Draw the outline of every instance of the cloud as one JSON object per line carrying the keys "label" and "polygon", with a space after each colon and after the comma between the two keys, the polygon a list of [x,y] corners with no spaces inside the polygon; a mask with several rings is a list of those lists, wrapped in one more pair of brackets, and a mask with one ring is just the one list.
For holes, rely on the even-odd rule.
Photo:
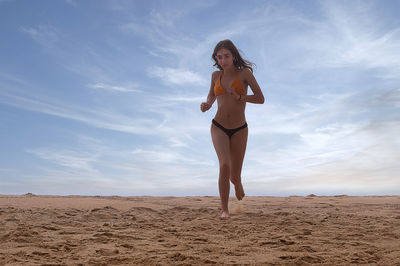
{"label": "cloud", "polygon": [[63,150],[55,149],[57,150],[46,148],[40,148],[36,149],[29,149],[25,151],[32,154],[37,156],[42,159],[47,160],[54,163],[65,167],[87,172],[92,173],[96,172],[91,165],[92,164],[97,161],[97,156],[89,153],[84,153],[81,151]]}
{"label": "cloud", "polygon": [[176,95],[178,96],[170,96],[160,97],[160,100],[163,101],[181,103],[199,103],[204,100],[204,97],[198,96],[188,97],[180,96]]}
{"label": "cloud", "polygon": [[41,24],[35,27],[28,27],[20,26],[19,29],[21,32],[26,34],[41,45],[45,47],[51,47],[58,43],[58,42],[60,38],[60,34],[59,30],[55,27],[50,25]]}
{"label": "cloud", "polygon": [[102,83],[97,83],[93,84],[89,84],[88,87],[90,88],[99,89],[103,89],[111,91],[122,92],[142,92],[142,91],[135,88],[138,86],[115,86]]}
{"label": "cloud", "polygon": [[[184,4],[174,8],[174,4],[152,10],[147,14],[144,15],[143,21],[138,22],[137,19],[129,18],[129,21],[118,26],[119,31],[127,35],[132,35],[143,40],[146,44],[146,53],[158,59],[156,67],[151,68],[147,71],[159,77],[165,77],[165,73],[159,73],[160,71],[175,72],[184,72],[190,69],[190,72],[186,74],[204,72],[204,66],[209,65],[212,69],[211,53],[215,44],[223,38],[228,38],[239,35],[248,31],[248,27],[241,25],[247,21],[240,19],[233,23],[228,23],[220,25],[211,32],[204,32],[200,30],[194,36],[192,33],[193,23],[190,18],[198,15],[199,10],[204,9],[207,13],[209,8],[213,8],[217,3],[213,1],[202,1],[197,3]],[[163,62],[167,62],[170,67],[173,61],[173,68],[164,66]],[[166,81],[176,84],[175,78]],[[208,78],[206,82],[201,84],[208,84]],[[198,76],[192,77],[197,80]],[[196,20],[194,23],[199,24]],[[169,73],[173,75],[176,73]]]}
{"label": "cloud", "polygon": [[[180,148],[171,149],[169,146],[141,144],[135,146],[133,150],[128,147],[121,148],[109,141],[79,134],[77,138],[80,143],[64,145],[69,147],[36,147],[25,151],[51,164],[40,163],[33,172],[40,177],[35,177],[35,185],[30,188],[39,191],[51,191],[55,193],[59,191],[72,191],[71,181],[79,184],[94,183],[86,190],[82,189],[81,185],[73,191],[80,194],[104,193],[109,195],[111,187],[114,194],[143,195],[165,195],[173,191],[176,195],[209,194],[210,184],[215,182],[208,177],[215,175],[215,162],[211,160],[205,160],[195,153],[191,156],[187,156],[185,150]],[[11,187],[16,184],[11,182],[7,187]]]}
{"label": "cloud", "polygon": [[397,162],[400,157],[400,142],[397,137],[400,127],[400,116],[398,104],[397,90],[387,89],[382,89],[373,93],[360,92],[349,94],[323,94],[313,97],[319,101],[309,104],[302,104],[301,110],[296,106],[270,106],[265,113],[260,111],[257,116],[249,118],[251,128],[244,170],[248,187],[251,193],[259,194],[265,189],[264,193],[288,192],[301,194],[316,192],[327,194],[346,191],[363,195],[366,188],[371,193],[383,194],[385,190],[394,193],[393,184],[400,184],[394,178],[400,170]]}
{"label": "cloud", "polygon": [[[363,69],[369,69],[384,68],[384,73],[378,73],[381,78],[397,78],[400,73],[400,68],[397,62],[400,61],[400,27],[390,28],[383,27],[382,22],[374,11],[377,7],[372,2],[358,1],[353,1],[350,6],[345,6],[334,1],[325,1],[318,4],[323,15],[319,20],[311,20],[304,18],[302,23],[299,19],[302,34],[295,34],[284,36],[280,40],[283,46],[290,51],[295,51],[298,59],[293,62],[296,68],[304,71],[310,68],[317,69],[321,67],[341,68],[346,67],[355,67]],[[303,16],[298,13],[297,16]]]}
{"label": "cloud", "polygon": [[175,22],[177,19],[181,18],[187,13],[183,10],[175,9],[171,9],[169,10],[162,10],[164,11],[158,10],[152,10],[149,15],[149,19],[151,24],[155,27],[160,28],[158,29],[167,28],[172,29],[176,27]]}
{"label": "cloud", "polygon": [[[303,177],[299,180],[303,185],[311,187],[314,185],[334,184],[332,185],[343,188],[350,187],[354,190],[361,192],[363,188],[391,191],[396,187],[400,187],[400,181],[395,177],[400,170],[397,162],[400,157],[400,142],[395,140],[400,128],[400,119],[385,122],[375,121],[358,128],[351,134],[343,134],[343,137],[332,135],[332,142],[328,143],[324,148],[325,152],[320,154],[328,156],[324,158],[315,158],[318,160],[324,159],[323,163],[311,167],[311,173]],[[329,154],[328,151],[333,151],[337,154]],[[340,134],[340,131],[335,134]]]}
{"label": "cloud", "polygon": [[77,121],[85,123],[95,127],[134,134],[152,135],[155,134],[153,128],[159,123],[155,120],[150,118],[146,118],[127,116],[114,111],[110,111],[92,106],[88,108],[64,102],[62,102],[43,96],[30,96],[18,95],[14,92],[12,93],[4,91],[0,91],[1,97],[0,101],[4,104],[16,107],[21,109],[33,111],[46,114]]}
{"label": "cloud", "polygon": [[149,77],[153,78],[155,77],[161,79],[162,82],[166,84],[185,85],[194,85],[201,86],[207,84],[207,81],[203,77],[196,73],[186,69],[177,69],[164,67],[160,67],[156,66],[148,69],[148,73]]}
{"label": "cloud", "polygon": [[250,191],[255,194],[260,194],[264,188],[263,194],[276,193],[310,193],[328,194],[343,191],[349,191],[356,194],[375,193],[381,194],[385,191],[393,193],[393,188],[400,185],[399,181],[395,177],[400,170],[397,162],[400,157],[400,143],[393,140],[400,128],[400,121],[389,121],[385,123],[372,123],[365,125],[333,125],[329,130],[322,133],[318,129],[314,133],[304,134],[300,140],[285,147],[278,148],[273,150],[261,147],[251,146],[247,155],[244,170],[245,183]]}
{"label": "cloud", "polygon": [[77,0],[65,0],[67,4],[68,4],[76,8],[78,5],[79,4],[75,1]]}
{"label": "cloud", "polygon": [[179,153],[178,150],[172,150],[168,148],[162,147],[154,147],[150,150],[144,150],[140,148],[134,150],[132,153],[139,158],[144,161],[150,162],[161,163],[171,165],[177,165],[181,164],[190,165],[204,165],[208,166],[213,163],[188,157],[184,155]]}

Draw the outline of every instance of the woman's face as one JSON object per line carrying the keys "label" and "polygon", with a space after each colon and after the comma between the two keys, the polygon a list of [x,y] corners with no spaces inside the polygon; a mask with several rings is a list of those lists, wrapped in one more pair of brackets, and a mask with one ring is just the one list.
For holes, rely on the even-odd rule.
{"label": "woman's face", "polygon": [[217,53],[216,56],[218,65],[225,69],[229,68],[233,66],[233,58],[232,54],[229,50],[225,48],[221,48]]}

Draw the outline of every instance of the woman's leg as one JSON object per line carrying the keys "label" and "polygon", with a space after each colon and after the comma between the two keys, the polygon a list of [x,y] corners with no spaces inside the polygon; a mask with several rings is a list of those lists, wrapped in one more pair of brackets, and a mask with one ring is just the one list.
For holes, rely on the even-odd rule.
{"label": "woman's leg", "polygon": [[217,154],[219,162],[219,191],[221,200],[221,204],[222,212],[221,218],[225,219],[229,217],[228,203],[229,199],[230,185],[229,178],[230,174],[229,159],[229,137],[220,129],[213,124],[211,126],[211,133],[213,144]]}
{"label": "woman's leg", "polygon": [[241,179],[241,174],[243,162],[247,144],[248,132],[248,127],[245,128],[238,131],[232,136],[230,144],[230,178],[231,182],[235,185],[235,193],[238,200],[241,200],[245,195],[242,184]]}

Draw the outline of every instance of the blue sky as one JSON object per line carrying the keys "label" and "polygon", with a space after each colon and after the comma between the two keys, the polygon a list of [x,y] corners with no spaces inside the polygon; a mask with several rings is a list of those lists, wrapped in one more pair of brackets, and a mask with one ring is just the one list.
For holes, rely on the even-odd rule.
{"label": "blue sky", "polygon": [[271,195],[280,196],[317,194],[380,195],[399,194],[400,188],[400,30],[400,1],[245,1],[197,1],[61,1],[0,0],[0,194],[21,194],[29,192],[40,194],[123,195],[171,195],[175,196],[218,195],[218,161],[210,138],[210,125],[216,111],[215,105],[206,114],[200,111],[200,103],[207,98],[213,66],[211,54],[217,42],[224,39],[231,39],[243,53],[244,57],[257,65],[254,74],[266,98],[264,105],[247,104],[246,117],[249,127],[249,137],[242,177],[247,195]]}

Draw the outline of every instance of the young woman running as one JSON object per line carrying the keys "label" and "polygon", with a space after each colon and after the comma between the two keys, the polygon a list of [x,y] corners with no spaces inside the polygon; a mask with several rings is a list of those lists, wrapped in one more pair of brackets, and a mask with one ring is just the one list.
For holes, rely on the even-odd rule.
{"label": "young woman running", "polygon": [[[245,116],[245,112],[246,102],[260,104],[264,104],[264,96],[256,80],[253,75],[253,64],[242,58],[238,50],[230,40],[223,40],[217,44],[212,55],[216,67],[220,70],[212,73],[210,90],[206,102],[201,103],[200,108],[202,112],[209,110],[216,99],[218,104],[218,109],[211,125],[211,135],[213,143],[219,162],[219,190],[221,201],[221,207],[222,211],[220,219],[229,219],[228,203],[230,188],[230,181],[234,184],[236,196],[238,200],[242,200],[245,195],[242,184],[241,175],[242,166],[246,148],[248,133],[248,129]],[[247,95],[247,91],[249,85],[254,95]]]}

